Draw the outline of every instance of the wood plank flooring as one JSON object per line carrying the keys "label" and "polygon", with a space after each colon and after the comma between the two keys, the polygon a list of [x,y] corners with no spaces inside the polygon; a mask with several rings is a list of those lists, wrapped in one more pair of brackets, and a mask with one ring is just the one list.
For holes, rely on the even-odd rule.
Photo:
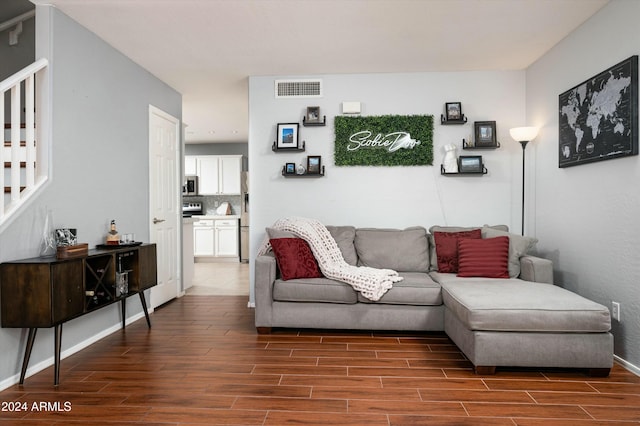
{"label": "wood plank flooring", "polygon": [[[246,308],[247,296],[185,296],[153,312],[151,331],[143,319],[62,361],[60,386],[54,388],[52,367],[26,379],[24,386],[17,385],[0,393],[0,424],[21,425],[194,425],[198,424],[255,425],[464,425],[576,426],[640,424],[640,378],[616,364],[609,378],[590,378],[579,370],[499,370],[495,376],[476,376],[466,359],[444,334],[347,332],[341,331],[277,330],[272,335],[256,335],[253,310]],[[26,404],[26,411],[16,411],[14,403]]]}

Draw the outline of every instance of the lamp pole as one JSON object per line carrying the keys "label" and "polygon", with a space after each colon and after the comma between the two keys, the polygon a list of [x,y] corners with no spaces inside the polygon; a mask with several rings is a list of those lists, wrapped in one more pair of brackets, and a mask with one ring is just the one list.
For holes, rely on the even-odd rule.
{"label": "lamp pole", "polygon": [[522,147],[522,194],[521,217],[521,235],[525,236],[524,235],[525,203],[525,154],[526,150],[525,149],[528,141],[519,141]]}
{"label": "lamp pole", "polygon": [[510,134],[513,139],[521,144],[522,148],[522,188],[521,223],[521,232],[524,237],[525,219],[525,168],[526,164],[525,161],[526,145],[537,136],[539,129],[536,127],[520,127],[510,129]]}

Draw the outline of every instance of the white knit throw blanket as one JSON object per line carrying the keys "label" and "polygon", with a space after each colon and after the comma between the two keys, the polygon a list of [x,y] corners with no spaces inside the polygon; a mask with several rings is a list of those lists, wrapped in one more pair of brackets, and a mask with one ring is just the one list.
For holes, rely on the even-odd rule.
{"label": "white knit throw blanket", "polygon": [[[308,243],[318,263],[320,269],[325,277],[347,283],[369,300],[377,301],[392,287],[394,282],[400,282],[403,278],[399,276],[397,272],[389,269],[380,269],[362,266],[361,267],[350,265],[345,261],[335,240],[324,225],[313,219],[293,217],[280,219],[273,224],[272,228],[290,232]],[[261,249],[259,254],[267,251],[269,247],[268,241]]]}

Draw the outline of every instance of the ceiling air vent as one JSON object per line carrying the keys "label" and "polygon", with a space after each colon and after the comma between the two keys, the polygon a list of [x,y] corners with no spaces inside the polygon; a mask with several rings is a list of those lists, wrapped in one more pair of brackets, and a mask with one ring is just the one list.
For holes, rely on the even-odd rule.
{"label": "ceiling air vent", "polygon": [[275,98],[311,98],[322,97],[322,80],[318,79],[319,80],[275,80]]}

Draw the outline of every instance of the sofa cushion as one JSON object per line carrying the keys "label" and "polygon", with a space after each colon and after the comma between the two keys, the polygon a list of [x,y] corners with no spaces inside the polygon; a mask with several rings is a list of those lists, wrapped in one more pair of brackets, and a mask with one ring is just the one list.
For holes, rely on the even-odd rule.
{"label": "sofa cushion", "polygon": [[458,272],[458,240],[466,238],[481,239],[481,229],[476,229],[471,231],[451,232],[442,232],[436,231],[433,236],[435,242],[438,270],[439,272],[452,273]]}
{"label": "sofa cushion", "polygon": [[[483,228],[481,226],[471,227],[442,226],[435,225],[430,227],[428,231],[430,266],[430,271],[438,271],[437,255],[435,242],[434,237],[434,232],[453,232],[470,231]],[[489,228],[505,231],[509,230],[508,226],[504,225],[496,225],[492,226],[484,225],[486,227],[491,227]]]}
{"label": "sofa cushion", "polygon": [[356,266],[358,260],[354,243],[356,229],[352,226],[326,226],[326,227],[335,240],[341,252],[346,263]]}
{"label": "sofa cushion", "polygon": [[390,269],[400,272],[427,272],[429,268],[429,259],[428,242],[425,227],[412,227],[403,230],[393,229],[378,229],[362,228],[356,230],[355,246],[359,261],[358,265],[386,269]]}
{"label": "sofa cushion", "polygon": [[388,290],[380,300],[374,302],[358,294],[358,301],[364,303],[404,305],[435,306],[442,305],[441,286],[433,280],[428,274],[420,272],[402,272],[403,280],[393,284],[392,288]]}
{"label": "sofa cushion", "polygon": [[506,279],[474,278],[451,278],[453,274],[444,274],[441,280],[443,301],[447,308],[470,330],[483,331],[512,331],[568,333],[608,332],[611,324],[608,308],[569,291],[551,284],[534,283],[512,278]]}
{"label": "sofa cushion", "polygon": [[348,284],[336,281],[326,278],[303,278],[285,281],[280,279],[275,280],[273,288],[273,298],[275,301],[298,302],[325,302],[330,303],[353,304],[357,302],[357,292]]}
{"label": "sofa cushion", "polygon": [[288,280],[298,278],[317,278],[323,276],[307,242],[299,238],[277,238],[269,240],[276,258],[277,264],[283,280]]}
{"label": "sofa cushion", "polygon": [[486,239],[462,239],[458,241],[459,254],[458,277],[509,278],[508,262],[509,254],[509,238],[504,236]]}
{"label": "sofa cushion", "polygon": [[492,238],[500,236],[505,236],[509,237],[509,274],[511,278],[517,278],[520,274],[520,258],[525,255],[534,248],[538,240],[534,238],[519,235],[496,229],[489,227],[482,227],[482,238]]}

